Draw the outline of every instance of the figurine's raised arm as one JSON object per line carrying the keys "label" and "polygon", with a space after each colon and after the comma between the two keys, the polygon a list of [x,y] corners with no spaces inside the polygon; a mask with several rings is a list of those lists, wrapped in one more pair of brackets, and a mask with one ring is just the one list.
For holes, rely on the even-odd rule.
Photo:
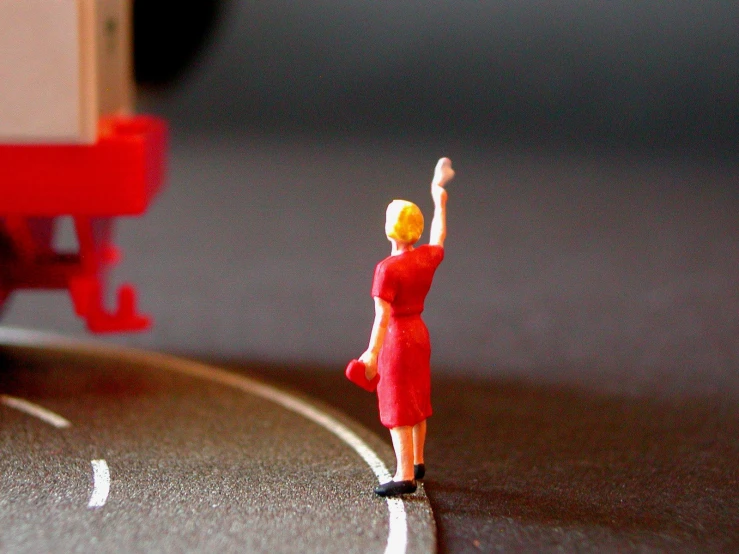
{"label": "figurine's raised arm", "polygon": [[441,158],[436,165],[434,176],[431,185],[431,194],[434,201],[435,208],[430,231],[430,245],[438,245],[443,247],[446,235],[446,209],[447,193],[444,187],[453,178],[455,173],[451,166],[451,162],[449,158]]}

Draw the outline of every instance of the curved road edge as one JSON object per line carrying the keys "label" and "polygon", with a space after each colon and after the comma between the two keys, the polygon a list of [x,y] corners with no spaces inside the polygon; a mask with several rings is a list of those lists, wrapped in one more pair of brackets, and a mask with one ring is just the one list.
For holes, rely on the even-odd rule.
{"label": "curved road edge", "polygon": [[[262,397],[303,416],[336,435],[359,455],[370,467],[380,482],[391,479],[387,466],[394,464],[394,456],[391,448],[373,433],[342,413],[304,394],[285,390],[257,379],[229,371],[207,364],[171,355],[85,340],[74,339],[50,333],[5,327],[0,327],[0,344],[19,347],[37,348],[73,352],[119,360],[125,359],[138,364],[148,364],[158,368],[200,378]],[[385,554],[410,554],[436,552],[436,526],[430,504],[422,484],[415,494],[402,499],[392,498],[387,500],[389,515],[389,533]]]}

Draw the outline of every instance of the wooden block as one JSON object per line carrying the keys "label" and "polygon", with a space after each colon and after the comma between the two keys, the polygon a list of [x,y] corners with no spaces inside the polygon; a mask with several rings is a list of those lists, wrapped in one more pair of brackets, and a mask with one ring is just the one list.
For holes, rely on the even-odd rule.
{"label": "wooden block", "polygon": [[133,85],[131,61],[131,0],[0,0],[0,131],[0,143],[93,143],[96,139],[98,118],[102,115],[132,111]]}

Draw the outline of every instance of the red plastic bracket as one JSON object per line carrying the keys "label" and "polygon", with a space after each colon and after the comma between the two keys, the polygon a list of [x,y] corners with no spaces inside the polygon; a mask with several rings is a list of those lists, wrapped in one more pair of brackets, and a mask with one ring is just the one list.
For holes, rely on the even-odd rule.
{"label": "red plastic bracket", "polygon": [[[124,284],[118,291],[116,308],[112,311],[105,310],[105,272],[120,257],[111,240],[114,216],[142,214],[164,183],[167,142],[166,124],[162,120],[146,116],[105,118],[100,121],[98,142],[92,145],[0,145],[0,259],[0,306],[12,291],[22,289],[68,289],[77,313],[86,320],[88,328],[94,332],[134,331],[149,328],[150,318],[137,313],[134,287]],[[54,223],[57,216],[72,215],[80,250],[76,253],[60,253],[53,250]]]}

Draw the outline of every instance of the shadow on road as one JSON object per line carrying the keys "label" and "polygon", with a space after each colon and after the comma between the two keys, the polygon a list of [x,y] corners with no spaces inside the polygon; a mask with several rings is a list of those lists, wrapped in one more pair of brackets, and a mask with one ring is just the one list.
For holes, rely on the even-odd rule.
{"label": "shadow on road", "polygon": [[[686,394],[673,398],[596,392],[591,381],[587,387],[538,382],[530,378],[480,380],[436,375],[434,379],[434,416],[429,421],[426,488],[438,522],[441,553],[505,548],[531,552],[563,547],[567,551],[629,550],[724,551],[739,548],[739,403],[729,394],[695,397]],[[346,382],[341,372],[307,368],[298,370],[236,363],[231,364],[283,385],[298,389],[337,407],[389,440],[387,432],[379,423],[374,397]]]}

